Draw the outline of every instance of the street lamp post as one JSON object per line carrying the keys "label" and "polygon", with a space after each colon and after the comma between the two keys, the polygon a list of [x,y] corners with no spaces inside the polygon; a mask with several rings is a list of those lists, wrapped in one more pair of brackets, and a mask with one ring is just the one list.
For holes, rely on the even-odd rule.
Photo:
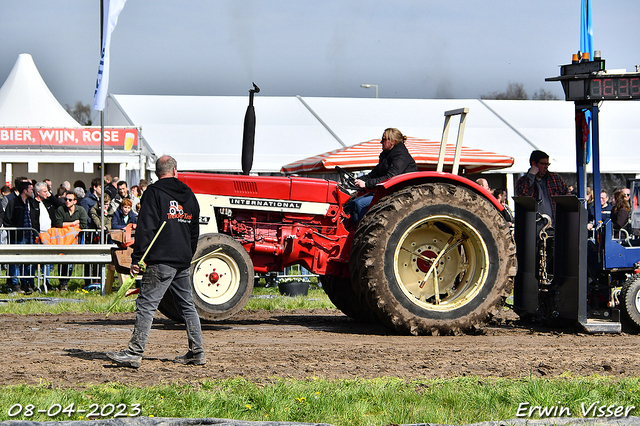
{"label": "street lamp post", "polygon": [[375,87],[375,97],[378,98],[378,85],[368,84],[361,84],[362,89],[363,88],[368,88]]}

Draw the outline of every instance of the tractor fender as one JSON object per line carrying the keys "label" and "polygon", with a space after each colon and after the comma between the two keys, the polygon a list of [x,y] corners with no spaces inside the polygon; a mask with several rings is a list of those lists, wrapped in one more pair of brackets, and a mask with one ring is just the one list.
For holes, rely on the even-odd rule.
{"label": "tractor fender", "polygon": [[461,176],[449,173],[430,171],[425,172],[415,172],[398,175],[376,185],[376,190],[372,202],[374,204],[383,197],[404,187],[413,185],[438,182],[439,183],[449,183],[455,185],[466,187],[481,195],[487,199],[502,213],[504,208],[498,200],[487,190],[473,181]]}

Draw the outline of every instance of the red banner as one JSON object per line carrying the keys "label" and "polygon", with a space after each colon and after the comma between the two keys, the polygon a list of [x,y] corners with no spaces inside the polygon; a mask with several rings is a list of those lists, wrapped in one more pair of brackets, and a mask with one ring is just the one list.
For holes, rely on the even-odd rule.
{"label": "red banner", "polygon": [[[101,129],[96,127],[72,128],[48,128],[26,127],[0,127],[0,148],[56,149],[56,147],[84,149],[99,149],[101,144]],[[105,149],[130,151],[138,149],[139,135],[138,128],[108,128],[104,127],[104,141]]]}

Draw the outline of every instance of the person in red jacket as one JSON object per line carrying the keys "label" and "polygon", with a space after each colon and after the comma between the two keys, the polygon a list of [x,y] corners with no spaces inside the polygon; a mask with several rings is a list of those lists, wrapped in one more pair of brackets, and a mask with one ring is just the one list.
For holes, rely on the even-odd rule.
{"label": "person in red jacket", "polygon": [[[170,290],[177,307],[181,312],[186,326],[189,349],[187,353],[174,359],[176,363],[202,365],[206,364],[200,321],[193,300],[190,281],[190,264],[196,249],[199,236],[199,205],[195,196],[189,187],[177,179],[177,161],[169,156],[163,156],[156,161],[156,173],[159,179],[144,192],[138,219],[130,272],[132,276],[140,272],[139,262],[146,252],[145,262],[146,266],[136,304],[136,317],[134,330],[126,350],[119,352],[107,352],[106,356],[121,366],[136,368],[140,366],[154,315],[165,293]],[[158,237],[153,245],[150,244],[157,233]]]}

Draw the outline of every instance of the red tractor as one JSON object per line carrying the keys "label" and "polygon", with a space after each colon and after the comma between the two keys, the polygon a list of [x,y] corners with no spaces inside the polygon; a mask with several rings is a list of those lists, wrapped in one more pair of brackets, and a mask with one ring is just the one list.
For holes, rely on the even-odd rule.
{"label": "red tractor", "polygon": [[[458,333],[481,327],[503,304],[512,291],[516,267],[516,250],[511,231],[503,215],[503,207],[488,191],[464,177],[444,172],[419,172],[400,175],[386,181],[378,186],[369,210],[356,227],[350,225],[351,220],[344,208],[351,196],[350,184],[354,176],[340,169],[341,183],[313,178],[191,173],[180,173],[179,178],[191,188],[197,196],[201,210],[201,236],[191,269],[194,300],[202,320],[221,320],[231,316],[243,308],[252,293],[255,273],[270,273],[298,263],[319,276],[322,286],[333,303],[348,316],[357,320],[380,321],[401,333],[417,335]],[[181,320],[168,295],[158,309],[170,318]]]}

